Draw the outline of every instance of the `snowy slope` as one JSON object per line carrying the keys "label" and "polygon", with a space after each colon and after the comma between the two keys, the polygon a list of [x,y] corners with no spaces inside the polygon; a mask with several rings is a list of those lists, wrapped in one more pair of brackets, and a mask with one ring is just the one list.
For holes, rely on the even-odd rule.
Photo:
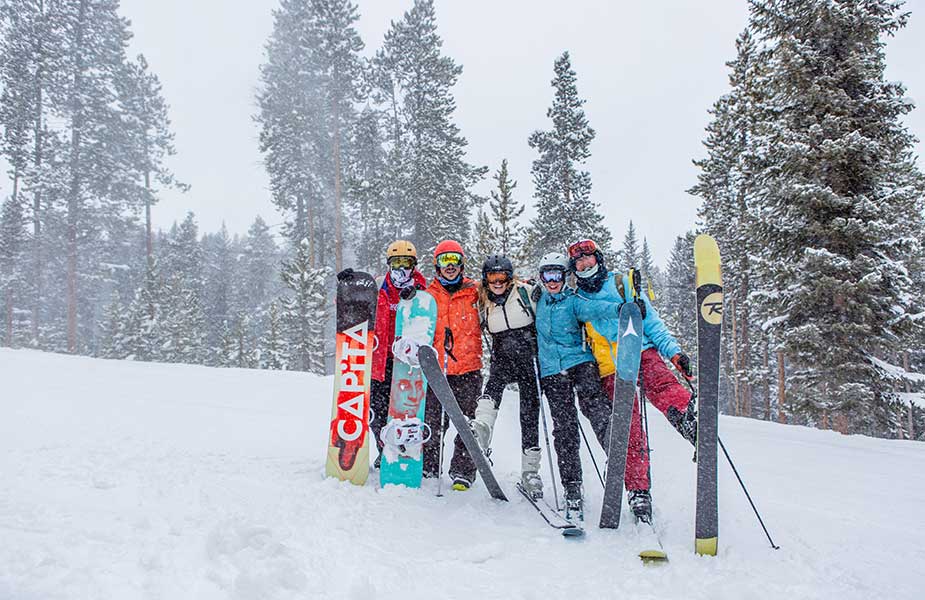
{"label": "snowy slope", "polygon": [[[492,502],[481,487],[436,499],[431,481],[421,491],[377,487],[374,477],[363,489],[322,478],[331,379],[299,374],[106,361],[25,351],[0,351],[0,599],[241,599],[594,598],[921,598],[925,553],[920,542],[925,531],[925,444],[880,440],[724,417],[720,431],[781,549],[770,549],[728,467],[720,465],[720,556],[709,558],[693,555],[693,466],[690,447],[652,410],[654,500],[671,563],[647,568],[637,559],[633,531],[603,532],[591,527],[584,541],[567,541],[544,525],[511,485],[519,470],[516,398],[509,392],[502,407],[495,439],[496,470],[512,496],[511,504]],[[589,526],[597,522],[601,489],[585,456]]]}

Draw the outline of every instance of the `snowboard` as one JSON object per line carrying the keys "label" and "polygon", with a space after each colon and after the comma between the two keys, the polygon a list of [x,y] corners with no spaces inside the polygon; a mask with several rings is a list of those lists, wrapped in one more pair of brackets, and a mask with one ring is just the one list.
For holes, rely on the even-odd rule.
{"label": "snowboard", "polygon": [[489,493],[493,498],[504,501],[508,500],[492,471],[490,463],[482,451],[470,428],[468,420],[462,411],[449,384],[439,364],[436,351],[430,346],[422,346],[419,350],[418,357],[426,379],[432,390],[455,427],[466,448],[473,460]]}
{"label": "snowboard", "polygon": [[[423,467],[422,445],[429,437],[424,421],[425,401],[427,385],[420,367],[396,358],[393,363],[389,410],[380,435],[384,444],[380,466],[380,485],[394,484],[417,488],[421,486]],[[400,300],[396,313],[395,338],[411,338],[420,345],[432,345],[437,319],[437,305],[435,300],[428,292],[418,290],[413,298]]]}
{"label": "snowboard", "polygon": [[369,470],[368,418],[370,406],[370,380],[378,290],[374,278],[366,272],[354,272],[351,278],[337,282],[336,297],[336,335],[334,387],[334,397],[325,472],[327,476],[361,485],[365,484]]}
{"label": "snowboard", "polygon": [[699,400],[696,455],[697,459],[696,515],[695,526],[695,552],[702,555],[716,555],[718,543],[717,446],[718,440],[718,394],[721,334],[723,311],[723,290],[719,249],[715,240],[708,235],[699,235],[694,242],[694,256],[696,279],[698,354],[699,358],[698,381],[698,396]]}
{"label": "snowboard", "polygon": [[618,343],[616,362],[616,374],[609,430],[610,434],[606,479],[599,527],[615,529],[619,527],[623,500],[623,493],[626,458],[638,375],[641,359],[643,327],[641,313],[637,303],[627,302],[621,306],[619,314]]}

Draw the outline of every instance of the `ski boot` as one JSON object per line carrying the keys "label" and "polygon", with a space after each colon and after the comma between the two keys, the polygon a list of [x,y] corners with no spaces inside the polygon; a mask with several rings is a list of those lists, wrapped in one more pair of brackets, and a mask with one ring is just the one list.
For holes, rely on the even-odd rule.
{"label": "ski boot", "polygon": [[540,467],[541,455],[541,451],[539,447],[534,447],[523,450],[522,461],[522,471],[521,484],[525,491],[537,500],[543,498],[543,482],[538,472]]}
{"label": "ski boot", "polygon": [[486,394],[479,397],[474,418],[469,423],[475,437],[481,449],[487,457],[490,453],[490,445],[493,429],[498,411],[492,398]]}
{"label": "ski boot", "polygon": [[460,491],[462,492],[467,491],[471,488],[472,482],[465,477],[456,475],[458,476],[453,476],[453,480],[452,489],[456,491]]}
{"label": "ski boot", "polygon": [[666,417],[672,425],[681,435],[685,439],[689,441],[692,445],[696,446],[697,430],[697,414],[694,397],[692,397],[686,409],[683,413],[674,407],[669,407],[666,412]]}
{"label": "ski boot", "polygon": [[566,508],[565,518],[570,521],[579,525],[583,524],[583,495],[581,481],[564,483],[565,495],[565,510]]}
{"label": "ski boot", "polygon": [[651,498],[649,490],[628,490],[628,503],[633,513],[637,523],[641,522],[651,524],[652,518],[652,511]]}

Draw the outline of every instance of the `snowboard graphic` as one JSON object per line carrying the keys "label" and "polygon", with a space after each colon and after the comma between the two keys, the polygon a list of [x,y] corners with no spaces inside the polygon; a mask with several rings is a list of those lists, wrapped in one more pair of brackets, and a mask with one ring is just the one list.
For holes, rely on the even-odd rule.
{"label": "snowboard graphic", "polygon": [[616,374],[612,413],[610,421],[610,435],[607,473],[599,527],[604,528],[618,528],[620,523],[627,452],[637,381],[641,358],[643,325],[640,309],[635,302],[627,302],[621,306],[619,315],[618,346],[616,361]]}
{"label": "snowboard graphic", "polygon": [[696,280],[698,347],[699,359],[698,389],[697,470],[695,541],[695,551],[699,554],[716,555],[718,542],[717,456],[719,363],[723,309],[723,291],[719,250],[716,241],[708,235],[700,235],[695,239],[694,252]]}
{"label": "snowboard graphic", "polygon": [[[431,435],[424,421],[425,399],[427,387],[421,368],[395,357],[390,392],[390,404],[386,422],[381,431],[380,436],[384,444],[380,469],[380,485],[397,484],[413,487],[421,487],[423,467],[422,447]],[[418,290],[412,299],[400,301],[396,315],[395,339],[410,338],[420,346],[432,344],[437,321],[437,303],[429,293]]]}
{"label": "snowboard graphic", "polygon": [[372,275],[355,271],[352,278],[337,283],[336,300],[336,352],[333,407],[325,471],[326,475],[361,485],[365,483],[369,470],[368,417],[370,406],[370,380],[376,307],[378,290]]}

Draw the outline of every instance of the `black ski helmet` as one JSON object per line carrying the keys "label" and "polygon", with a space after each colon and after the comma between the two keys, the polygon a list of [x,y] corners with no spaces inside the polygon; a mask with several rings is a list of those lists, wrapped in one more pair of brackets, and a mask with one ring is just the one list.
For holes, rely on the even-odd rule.
{"label": "black ski helmet", "polygon": [[489,272],[503,272],[507,274],[509,278],[513,278],[513,265],[509,258],[500,254],[491,254],[484,260],[482,268],[482,279],[485,281]]}

